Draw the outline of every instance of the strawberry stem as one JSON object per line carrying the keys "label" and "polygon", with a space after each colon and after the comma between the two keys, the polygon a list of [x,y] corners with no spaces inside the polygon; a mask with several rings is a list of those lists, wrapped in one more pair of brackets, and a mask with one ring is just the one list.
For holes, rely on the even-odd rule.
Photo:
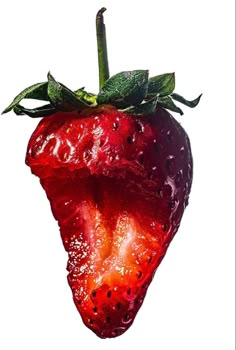
{"label": "strawberry stem", "polygon": [[109,77],[108,54],[107,56],[106,32],[105,25],[104,23],[103,14],[106,10],[106,8],[102,7],[98,12],[96,16],[96,24],[97,44],[98,59],[99,73],[99,88],[101,89],[103,86],[105,82]]}

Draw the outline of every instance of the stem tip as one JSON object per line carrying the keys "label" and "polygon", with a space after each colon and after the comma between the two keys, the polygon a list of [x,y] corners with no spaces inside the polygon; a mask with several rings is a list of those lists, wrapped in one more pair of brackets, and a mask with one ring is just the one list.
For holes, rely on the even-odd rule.
{"label": "stem tip", "polygon": [[104,6],[103,8],[101,8],[98,12],[96,17],[99,18],[97,17],[102,17],[103,13],[107,10],[106,9]]}
{"label": "stem tip", "polygon": [[109,77],[109,73],[108,58],[107,52],[106,35],[106,31],[104,21],[103,14],[106,10],[105,6],[98,11],[98,12],[96,16],[96,23],[97,43],[98,55],[99,75],[99,88],[100,90],[103,86],[105,82]]}

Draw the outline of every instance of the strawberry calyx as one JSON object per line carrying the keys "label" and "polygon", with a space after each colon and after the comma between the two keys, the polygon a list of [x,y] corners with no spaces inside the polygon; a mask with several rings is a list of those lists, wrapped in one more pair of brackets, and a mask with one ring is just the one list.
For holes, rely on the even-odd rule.
{"label": "strawberry calyx", "polygon": [[[107,54],[106,33],[103,14],[106,9],[103,8],[98,11],[96,18],[99,76],[99,94],[88,93],[83,87],[73,92],[63,84],[56,81],[49,71],[48,76],[48,81],[32,85],[24,90],[13,99],[12,103],[1,113],[3,114],[13,110],[17,115],[21,115],[25,114],[34,118],[49,116],[59,111],[68,112],[80,112],[86,109],[90,109],[103,105],[111,105],[119,110],[129,114],[142,115],[154,113],[159,106],[182,115],[183,111],[176,105],[174,100],[192,108],[200,102],[201,95],[195,99],[190,101],[178,94],[174,93],[175,85],[175,73],[168,73],[150,77],[148,70],[140,70],[124,71],[109,77],[109,71]],[[48,101],[46,105],[31,109],[26,108],[20,104],[23,99],[34,99],[44,101]]]}

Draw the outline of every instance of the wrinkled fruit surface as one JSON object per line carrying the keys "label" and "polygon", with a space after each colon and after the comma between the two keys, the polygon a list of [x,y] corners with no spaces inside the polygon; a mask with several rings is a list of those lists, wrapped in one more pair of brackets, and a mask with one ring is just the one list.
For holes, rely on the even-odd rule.
{"label": "wrinkled fruit surface", "polygon": [[130,327],[141,305],[154,274],[179,226],[182,215],[187,203],[192,180],[192,160],[189,140],[183,128],[167,111],[160,108],[152,115],[141,117],[124,114],[109,106],[103,106],[90,112],[76,113],[57,113],[40,121],[29,142],[26,159],[26,163],[31,167],[32,173],[38,176],[50,202],[53,214],[59,224],[62,240],[69,257],[67,266],[69,284],[72,290],[74,302],[86,326],[102,338],[119,336]]}

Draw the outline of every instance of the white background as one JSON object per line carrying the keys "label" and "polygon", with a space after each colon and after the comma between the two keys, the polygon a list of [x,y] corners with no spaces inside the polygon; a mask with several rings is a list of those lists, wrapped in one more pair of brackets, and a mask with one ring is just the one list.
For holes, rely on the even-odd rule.
{"label": "white background", "polygon": [[83,325],[79,315],[74,306],[66,279],[66,254],[63,249],[56,223],[53,218],[44,193],[38,182],[24,163],[25,152],[28,140],[38,122],[27,117],[18,117],[11,113],[0,117],[0,215],[0,274],[1,278],[0,297],[0,349],[5,350],[61,350],[91,348],[98,350],[142,349],[146,347],[163,350],[233,350],[234,316],[234,99],[234,1],[205,0],[125,1],[81,1],[77,0],[57,1],[8,0],[1,2],[0,9],[1,56],[0,73],[0,109],[3,110],[22,89],[36,82],[44,81],[49,69],[58,80],[75,89],[85,85],[88,90],[96,92],[98,84],[95,29],[94,21],[97,10],[104,6],[108,8],[105,14],[111,74],[130,69],[150,69],[150,75],[176,71],[176,91],[190,99],[203,92],[202,102],[193,110],[184,107],[185,115],[177,118],[187,130],[191,140],[194,159],[194,181],[189,205],[185,213],[180,229],[157,272],[143,305],[130,330],[122,336],[112,340],[101,340]]}

